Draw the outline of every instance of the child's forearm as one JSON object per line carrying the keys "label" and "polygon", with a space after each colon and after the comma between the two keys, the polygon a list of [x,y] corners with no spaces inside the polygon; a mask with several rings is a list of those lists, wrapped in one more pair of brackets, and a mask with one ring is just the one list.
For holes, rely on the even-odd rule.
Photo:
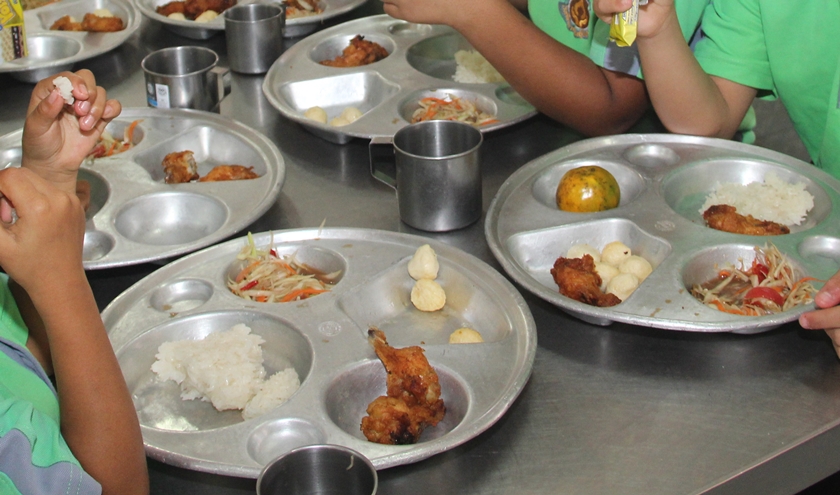
{"label": "child's forearm", "polygon": [[650,37],[641,37],[637,40],[643,73],[652,104],[662,122],[671,132],[714,137],[731,138],[736,131],[754,95],[747,94],[742,98],[728,99],[715,80],[705,73],[684,40],[676,14],[672,11],[660,30]]}
{"label": "child's forearm", "polygon": [[454,26],[502,74],[510,85],[525,99],[550,117],[586,135],[603,135],[624,132],[643,115],[649,104],[642,81],[635,77],[602,69],[586,56],[558,42],[543,32],[514,8],[509,2],[493,1],[483,4],[480,17],[468,18]]}
{"label": "child's forearm", "polygon": [[82,271],[68,278],[61,288],[61,294],[52,294],[52,300],[44,300],[50,295],[32,294],[32,300],[44,323],[48,339],[60,402],[62,435],[86,471],[102,484],[104,493],[136,494],[148,494],[148,479],[142,440],[136,413],[121,371],[104,328],[92,293]]}

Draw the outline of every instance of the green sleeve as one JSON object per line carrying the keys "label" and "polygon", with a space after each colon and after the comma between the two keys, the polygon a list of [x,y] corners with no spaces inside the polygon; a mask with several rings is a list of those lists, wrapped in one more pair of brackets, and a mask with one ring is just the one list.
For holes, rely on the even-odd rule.
{"label": "green sleeve", "polygon": [[28,338],[28,330],[21,316],[17,305],[9,288],[9,277],[4,273],[0,273],[0,336],[8,339],[20,345],[25,346]]}

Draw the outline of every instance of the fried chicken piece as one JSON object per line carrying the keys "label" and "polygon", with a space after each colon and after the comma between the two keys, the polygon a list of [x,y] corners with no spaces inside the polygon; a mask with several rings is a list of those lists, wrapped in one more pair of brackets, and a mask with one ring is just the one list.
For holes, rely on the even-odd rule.
{"label": "fried chicken piece", "polygon": [[180,183],[186,183],[199,178],[197,170],[197,165],[193,157],[193,152],[188,150],[187,151],[175,152],[167,154],[163,159],[162,164],[165,174],[165,182],[169,184]]}
{"label": "fried chicken piece", "polygon": [[721,204],[711,206],[703,213],[703,217],[709,227],[714,229],[737,234],[762,236],[790,234],[790,229],[786,226],[770,221],[759,220],[749,215],[744,216],[736,212],[736,208],[730,205]]}
{"label": "fried chicken piece", "polygon": [[350,42],[341,55],[332,60],[326,60],[319,62],[323,65],[334,67],[355,67],[370,64],[385,58],[389,55],[386,49],[380,45],[374,42],[364,40],[363,35],[356,35]]}
{"label": "fried chicken piece", "polygon": [[220,165],[215,167],[203,177],[198,180],[200,182],[225,181],[234,180],[244,180],[257,178],[259,177],[253,170],[254,166],[248,167],[240,165]]}
{"label": "fried chicken piece", "polygon": [[394,444],[399,445],[416,443],[426,426],[435,426],[442,420],[445,414],[444,402],[440,397],[440,386],[437,374],[426,358],[422,348],[415,346],[397,349],[388,345],[384,332],[372,327],[368,332],[368,339],[387,371],[387,396],[381,396],[370,403],[367,409],[368,416],[362,418],[361,429],[368,440],[382,444]]}
{"label": "fried chicken piece", "polygon": [[74,31],[84,31],[81,23],[75,21],[70,15],[66,15],[56,20],[51,26],[49,30]]}
{"label": "fried chicken piece", "polygon": [[101,17],[91,13],[86,13],[81,24],[82,30],[90,32],[115,32],[123,30],[125,26],[122,19],[116,16],[106,17]]}
{"label": "fried chicken piece", "polygon": [[184,15],[190,19],[195,19],[205,11],[212,10],[220,15],[227,9],[235,5],[236,5],[236,0],[186,0]]}
{"label": "fried chicken piece", "polygon": [[176,13],[185,14],[186,2],[182,1],[173,1],[161,6],[156,8],[156,12],[161,15],[167,17],[171,14]]}
{"label": "fried chicken piece", "polygon": [[559,288],[559,292],[565,296],[583,303],[601,307],[607,307],[614,306],[620,303],[621,299],[610,293],[604,293],[600,288],[602,281],[595,268],[594,260],[591,255],[586,254],[581,258],[567,258],[561,257],[556,260],[554,266],[550,271]]}

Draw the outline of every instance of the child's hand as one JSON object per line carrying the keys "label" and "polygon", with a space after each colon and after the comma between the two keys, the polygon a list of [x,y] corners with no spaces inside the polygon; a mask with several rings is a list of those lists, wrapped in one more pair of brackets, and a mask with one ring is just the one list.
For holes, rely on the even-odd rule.
{"label": "child's hand", "polygon": [[[661,31],[662,27],[670,17],[676,22],[676,17],[673,0],[649,0],[647,4],[639,6],[639,14],[637,32],[637,36],[640,38],[650,37]],[[632,4],[632,0],[593,0],[593,10],[598,17],[605,22],[611,24],[613,19],[614,14],[624,12],[631,8]]]}
{"label": "child's hand", "polygon": [[836,352],[840,358],[840,270],[821,288],[815,297],[815,305],[820,309],[806,313],[800,316],[799,321],[800,325],[806,329],[824,329],[832,341]]}
{"label": "child's hand", "polygon": [[[444,24],[458,29],[458,24],[460,19],[471,17],[472,7],[480,2],[465,0],[383,0],[385,13],[393,17],[415,23],[434,24]],[[480,18],[471,20],[475,22],[480,22]]]}
{"label": "child's hand", "polygon": [[[82,259],[85,225],[84,212],[75,192],[69,194],[56,188],[30,170],[21,168],[8,168],[0,172],[0,192],[4,196],[0,201],[0,258],[0,266],[34,298],[40,297],[55,297],[67,282],[85,276]],[[12,224],[8,223],[9,207],[15,208],[18,219]]]}
{"label": "child's hand", "polygon": [[[122,106],[115,100],[107,100],[106,91],[101,87],[97,87],[92,73],[87,70],[81,70],[76,73],[65,72],[51,76],[39,82],[33,90],[24,127],[22,165],[67,192],[75,192],[77,172],[82,161],[94,146],[108,122],[120,113]],[[58,76],[65,76],[72,82],[75,101],[72,107],[67,106],[52,81]]]}

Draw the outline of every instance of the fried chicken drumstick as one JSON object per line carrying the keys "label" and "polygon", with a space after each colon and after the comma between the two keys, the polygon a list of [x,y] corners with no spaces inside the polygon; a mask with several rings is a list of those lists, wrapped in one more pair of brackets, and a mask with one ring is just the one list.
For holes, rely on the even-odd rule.
{"label": "fried chicken drumstick", "polygon": [[618,305],[621,301],[615,294],[601,292],[600,286],[602,281],[595,268],[594,260],[591,255],[586,254],[581,258],[567,258],[561,257],[557,259],[551,273],[559,289],[560,293],[572,299],[588,304],[600,307],[608,307]]}
{"label": "fried chicken drumstick", "polygon": [[710,228],[727,232],[748,235],[759,235],[761,236],[790,234],[790,229],[786,226],[770,221],[759,220],[749,215],[744,216],[736,212],[736,208],[730,205],[721,204],[711,206],[703,213],[703,217]]}
{"label": "fried chicken drumstick", "polygon": [[368,339],[387,371],[387,396],[380,396],[370,403],[367,409],[368,416],[362,418],[361,429],[368,440],[382,444],[402,445],[416,443],[426,426],[435,426],[443,419],[445,412],[444,402],[440,397],[440,386],[437,374],[426,358],[422,348],[415,346],[397,349],[388,344],[383,332],[372,327],[368,332]]}

